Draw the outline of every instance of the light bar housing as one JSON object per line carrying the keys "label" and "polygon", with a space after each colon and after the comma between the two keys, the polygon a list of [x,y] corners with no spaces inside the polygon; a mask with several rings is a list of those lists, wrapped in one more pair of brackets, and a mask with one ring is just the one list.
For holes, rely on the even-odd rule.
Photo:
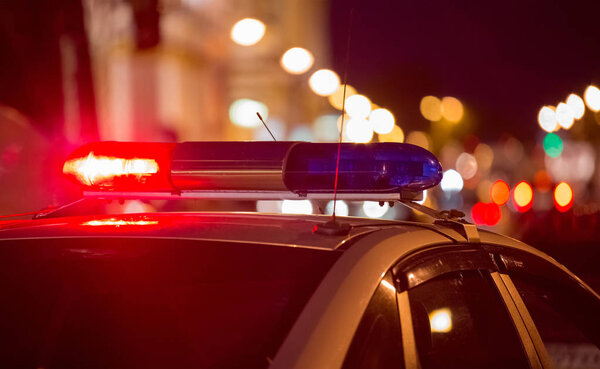
{"label": "light bar housing", "polygon": [[[256,198],[286,198],[285,193],[296,196],[321,197],[334,192],[338,149],[338,143],[278,142],[186,142],[177,144],[163,143],[144,143],[102,142],[86,145],[73,152],[66,161],[63,171],[67,177],[82,186],[86,193],[96,196],[103,193],[122,197],[130,193],[147,193],[153,197],[163,193],[174,196],[198,198],[205,194],[207,198],[233,198],[237,197],[247,199],[254,193]],[[343,143],[339,146],[340,154],[337,192],[345,198],[414,198],[416,194],[439,183],[442,177],[442,168],[435,156],[423,148],[409,144],[391,143],[379,143],[363,144]]]}

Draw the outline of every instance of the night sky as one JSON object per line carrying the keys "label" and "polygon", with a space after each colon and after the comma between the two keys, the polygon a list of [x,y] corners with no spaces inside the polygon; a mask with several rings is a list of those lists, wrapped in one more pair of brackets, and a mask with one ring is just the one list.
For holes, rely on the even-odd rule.
{"label": "night sky", "polygon": [[485,140],[494,140],[506,132],[526,141],[533,140],[541,131],[537,124],[537,113],[542,105],[554,105],[564,100],[572,92],[582,95],[588,84],[600,82],[600,1],[460,1],[332,0],[331,21],[332,62],[334,69],[343,75],[344,71],[350,9],[354,8],[351,34],[348,82],[381,106],[386,107],[395,114],[398,124],[407,131],[418,129],[428,131],[430,124],[419,113],[419,100],[426,95],[457,97],[464,103],[473,132]]}

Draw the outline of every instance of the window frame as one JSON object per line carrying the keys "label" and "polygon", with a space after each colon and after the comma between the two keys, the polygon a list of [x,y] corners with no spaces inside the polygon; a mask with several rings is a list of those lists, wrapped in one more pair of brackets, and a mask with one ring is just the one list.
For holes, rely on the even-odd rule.
{"label": "window frame", "polygon": [[[409,290],[437,277],[453,272],[471,270],[483,270],[488,272],[513,324],[523,347],[524,353],[531,368],[552,368],[551,362],[535,325],[522,300],[513,296],[516,290],[509,276],[504,273],[505,267],[498,250],[481,244],[456,244],[437,246],[418,251],[394,265],[392,269],[395,285],[397,289],[398,311],[400,315],[405,356],[405,369],[420,369],[421,365],[418,354],[410,311]],[[433,264],[443,259],[442,269],[427,264]],[[460,257],[468,256],[468,261]]]}

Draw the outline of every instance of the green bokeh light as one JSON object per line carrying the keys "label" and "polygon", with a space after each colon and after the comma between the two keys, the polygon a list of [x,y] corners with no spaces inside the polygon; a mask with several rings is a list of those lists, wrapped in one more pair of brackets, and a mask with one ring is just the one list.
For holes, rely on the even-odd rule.
{"label": "green bokeh light", "polygon": [[553,158],[560,156],[563,150],[563,142],[561,138],[557,134],[553,133],[548,133],[545,137],[543,141],[543,146],[545,153],[549,156]]}

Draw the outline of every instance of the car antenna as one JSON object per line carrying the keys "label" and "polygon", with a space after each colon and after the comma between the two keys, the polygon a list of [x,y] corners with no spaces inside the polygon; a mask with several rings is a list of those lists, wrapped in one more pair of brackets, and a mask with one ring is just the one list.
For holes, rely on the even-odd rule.
{"label": "car antenna", "polygon": [[340,223],[336,221],[336,211],[338,180],[340,159],[341,147],[343,136],[343,129],[345,113],[345,105],[347,86],[347,77],[348,73],[350,56],[351,34],[354,11],[354,6],[349,11],[348,30],[347,40],[343,80],[342,113],[341,120],[338,143],[334,186],[333,207],[332,216],[331,220],[325,223],[315,225],[314,232],[329,235],[347,235],[350,231],[350,225],[346,223]]}
{"label": "car antenna", "polygon": [[256,112],[256,113],[258,117],[265,127],[275,142],[276,141],[277,141],[273,134],[272,133],[263,119],[259,112]]}

